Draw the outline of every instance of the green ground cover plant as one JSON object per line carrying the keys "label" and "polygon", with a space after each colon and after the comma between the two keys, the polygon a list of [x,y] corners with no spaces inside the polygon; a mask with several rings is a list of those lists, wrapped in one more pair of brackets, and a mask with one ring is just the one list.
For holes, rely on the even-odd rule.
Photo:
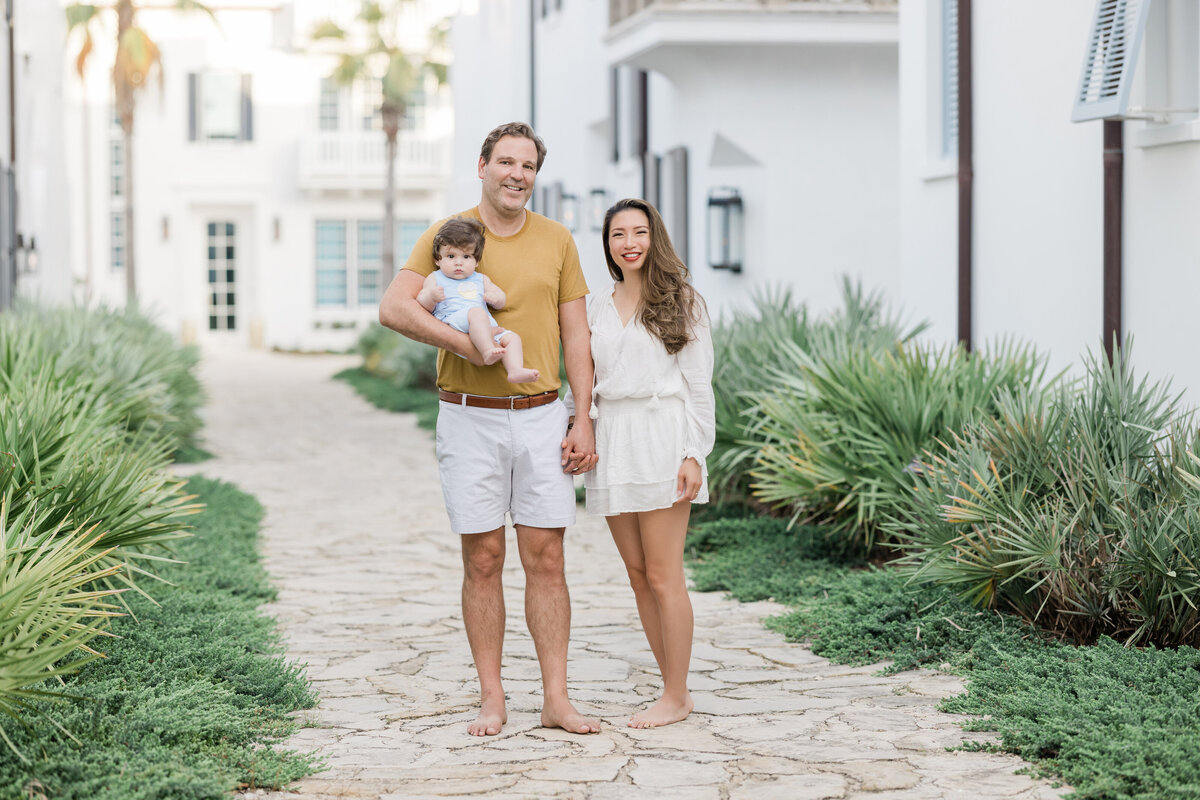
{"label": "green ground cover plant", "polygon": [[415,413],[419,426],[427,430],[435,430],[439,400],[436,392],[430,389],[418,387],[398,386],[389,379],[372,374],[360,366],[340,371],[335,377],[350,384],[360,396],[377,407],[390,411]]}
{"label": "green ground cover plant", "polygon": [[840,538],[819,526],[788,528],[782,521],[724,519],[701,524],[689,535],[690,571],[697,590],[723,590],[744,601],[773,598],[794,608],[767,623],[794,641],[809,641],[815,653],[841,663],[870,664],[888,660],[885,673],[926,665],[966,677],[968,692],[941,703],[946,712],[974,715],[964,723],[967,731],[995,731],[999,737],[997,748],[1030,760],[1038,773],[1070,783],[1078,800],[1182,800],[1200,797],[1200,651],[1186,646],[1171,650],[1129,648],[1105,637],[1092,646],[1079,646],[1052,639],[1016,616],[978,609],[939,586],[911,586],[900,569],[875,566],[839,549]]}
{"label": "green ground cover plant", "polygon": [[128,598],[136,617],[115,618],[99,648],[106,657],[88,661],[58,689],[51,680],[45,686],[76,698],[47,709],[76,740],[43,720],[32,720],[30,730],[15,730],[14,740],[32,763],[24,763],[8,749],[0,750],[0,798],[15,800],[41,797],[84,800],[218,800],[237,787],[282,787],[320,767],[309,755],[279,749],[275,745],[296,727],[289,713],[316,703],[299,666],[285,661],[271,620],[257,610],[275,595],[259,562],[255,541],[263,510],[256,501],[228,484],[195,477],[187,485],[206,509],[191,519],[195,534],[177,545],[181,563],[163,565],[160,574],[171,582],[155,589],[155,602],[136,594]]}
{"label": "green ground cover plant", "polygon": [[374,322],[357,340],[356,349],[363,359],[361,367],[344,370],[335,376],[351,385],[362,397],[378,407],[391,411],[416,413],[419,426],[432,431],[436,424],[438,401],[436,390],[436,348],[404,337]]}

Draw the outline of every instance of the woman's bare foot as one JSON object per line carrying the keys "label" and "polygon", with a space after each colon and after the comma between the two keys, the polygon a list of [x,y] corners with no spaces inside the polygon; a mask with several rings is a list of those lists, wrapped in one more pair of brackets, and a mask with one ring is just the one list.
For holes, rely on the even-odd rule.
{"label": "woman's bare foot", "polygon": [[490,352],[482,353],[485,366],[486,365],[491,365],[501,360],[506,351],[504,347],[495,347]]}
{"label": "woman's bare foot", "polygon": [[487,701],[482,701],[480,713],[476,719],[468,727],[468,734],[475,736],[484,736],[497,735],[507,721],[507,716],[504,701],[501,699],[495,702]]}
{"label": "woman's bare foot", "polygon": [[507,376],[510,383],[528,383],[537,381],[540,374],[538,370],[522,368],[509,371]]}
{"label": "woman's bare foot", "polygon": [[541,715],[541,723],[543,727],[552,728],[561,728],[569,732],[583,734],[598,733],[600,729],[600,720],[585,717],[574,709],[570,703],[565,701],[554,705],[548,703],[543,708]]}
{"label": "woman's bare foot", "polygon": [[693,709],[694,705],[689,693],[682,702],[669,700],[665,697],[661,698],[649,708],[634,715],[627,725],[632,728],[646,728],[659,727],[685,720]]}

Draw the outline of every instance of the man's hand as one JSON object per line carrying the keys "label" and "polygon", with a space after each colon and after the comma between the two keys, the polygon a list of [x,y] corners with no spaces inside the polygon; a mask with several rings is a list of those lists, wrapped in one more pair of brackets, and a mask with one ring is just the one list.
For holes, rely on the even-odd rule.
{"label": "man's hand", "polygon": [[594,468],[599,459],[595,451],[594,433],[591,419],[585,416],[581,416],[569,425],[561,444],[562,452],[562,464],[564,473],[572,475],[582,474]]}

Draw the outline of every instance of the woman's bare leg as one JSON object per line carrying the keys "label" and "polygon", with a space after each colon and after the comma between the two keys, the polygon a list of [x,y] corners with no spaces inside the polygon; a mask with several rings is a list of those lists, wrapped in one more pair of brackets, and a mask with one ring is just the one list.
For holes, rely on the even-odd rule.
{"label": "woman's bare leg", "polygon": [[694,707],[687,685],[693,638],[694,619],[683,566],[683,552],[691,503],[681,502],[667,508],[638,514],[647,578],[657,603],[663,644],[662,673],[664,685],[662,697],[649,708],[634,715],[628,725],[637,728],[656,727],[680,721],[686,718]]}
{"label": "woman's bare leg", "polygon": [[651,590],[646,574],[645,560],[642,548],[641,535],[637,514],[627,513],[605,517],[612,536],[625,565],[631,586],[634,592],[639,616],[647,639],[659,668],[661,674],[663,670],[663,642],[658,603]]}

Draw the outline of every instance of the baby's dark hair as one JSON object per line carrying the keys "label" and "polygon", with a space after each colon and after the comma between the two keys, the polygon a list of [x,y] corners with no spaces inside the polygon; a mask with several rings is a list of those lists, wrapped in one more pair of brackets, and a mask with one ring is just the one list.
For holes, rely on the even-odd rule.
{"label": "baby's dark hair", "polygon": [[482,255],[485,239],[485,228],[481,222],[472,218],[457,216],[449,219],[441,226],[433,240],[433,257],[436,262],[441,256],[441,248],[448,245],[465,250],[473,249],[475,260],[479,261]]}

